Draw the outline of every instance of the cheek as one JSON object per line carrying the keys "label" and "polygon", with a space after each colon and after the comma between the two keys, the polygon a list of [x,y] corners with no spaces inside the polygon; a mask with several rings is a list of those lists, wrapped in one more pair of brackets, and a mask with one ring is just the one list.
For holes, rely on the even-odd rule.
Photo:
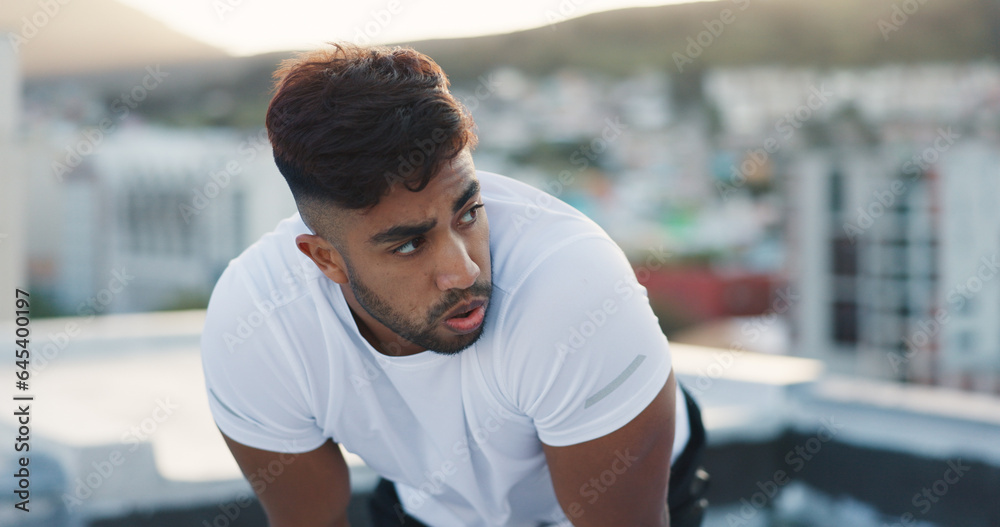
{"label": "cheek", "polygon": [[412,282],[407,277],[395,275],[390,267],[372,261],[358,263],[354,270],[356,277],[366,288],[383,301],[391,305],[406,306],[400,302],[405,296]]}
{"label": "cheek", "polygon": [[489,225],[484,215],[482,231],[477,237],[475,241],[476,245],[476,253],[477,257],[476,262],[480,267],[481,272],[489,276],[488,272],[491,268],[491,258],[489,242]]}
{"label": "cheek", "polygon": [[385,299],[400,313],[410,318],[422,320],[430,307],[437,299],[438,291],[432,287],[427,274],[422,269],[396,275],[394,274],[385,278],[383,293]]}

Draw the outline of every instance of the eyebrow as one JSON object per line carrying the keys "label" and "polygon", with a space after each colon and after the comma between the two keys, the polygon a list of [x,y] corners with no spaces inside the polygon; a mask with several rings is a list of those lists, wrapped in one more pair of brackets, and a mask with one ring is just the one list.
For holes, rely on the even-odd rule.
{"label": "eyebrow", "polygon": [[[413,224],[396,225],[380,232],[370,237],[369,243],[376,245],[386,244],[411,238],[423,235],[433,229],[437,223],[437,219],[432,219],[421,223]],[[468,185],[462,195],[453,202],[453,214],[458,212],[464,207],[466,203],[480,191],[480,185],[478,180],[473,180]]]}
{"label": "eyebrow", "polygon": [[377,245],[386,244],[397,241],[400,241],[414,237],[421,236],[435,227],[437,222],[435,218],[418,224],[402,225],[393,226],[372,236],[369,240],[370,243]]}
{"label": "eyebrow", "polygon": [[453,204],[453,214],[459,212],[469,200],[477,194],[480,190],[480,185],[478,180],[472,180],[463,193]]}

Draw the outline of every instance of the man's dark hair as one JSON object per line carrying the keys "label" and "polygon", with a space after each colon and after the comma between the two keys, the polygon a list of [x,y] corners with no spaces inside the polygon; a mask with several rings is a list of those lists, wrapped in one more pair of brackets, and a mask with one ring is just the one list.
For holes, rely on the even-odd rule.
{"label": "man's dark hair", "polygon": [[448,92],[449,81],[439,65],[426,55],[407,48],[362,47],[346,44],[333,44],[333,48],[308,52],[283,62],[275,73],[275,93],[267,110],[266,124],[277,167],[285,178],[300,210],[332,204],[345,209],[365,209],[376,205],[394,183],[400,182],[413,192],[422,190],[444,163],[453,159],[466,147],[473,148],[477,142],[473,120],[463,105]]}

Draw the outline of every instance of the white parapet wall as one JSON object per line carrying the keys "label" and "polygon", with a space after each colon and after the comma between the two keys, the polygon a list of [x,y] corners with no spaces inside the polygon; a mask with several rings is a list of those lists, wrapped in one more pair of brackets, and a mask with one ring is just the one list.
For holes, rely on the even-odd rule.
{"label": "white parapet wall", "polygon": [[[213,512],[205,519],[211,524],[214,516],[248,510],[253,492],[226,448],[209,411],[199,355],[199,340],[206,312],[188,311],[33,320],[32,393],[31,450],[39,504],[46,503],[73,527],[102,519],[121,518],[137,512],[206,507]],[[676,376],[700,403],[712,449],[738,443],[768,444],[791,431],[807,437],[825,423],[833,423],[837,443],[880,451],[904,453],[942,461],[956,458],[1000,467],[1000,399],[986,394],[969,394],[938,387],[906,385],[825,374],[818,360],[672,343],[671,350]],[[378,477],[359,457],[347,454],[354,494],[370,493]],[[12,412],[0,413],[0,438],[13,438],[17,423]],[[43,458],[58,461],[59,470],[42,469]],[[12,334],[13,322],[0,322],[0,334]],[[0,468],[12,467],[12,456],[0,455]],[[40,486],[46,474],[54,482],[43,490]],[[11,510],[9,498],[0,497],[0,504]],[[6,519],[0,511],[0,526]]]}

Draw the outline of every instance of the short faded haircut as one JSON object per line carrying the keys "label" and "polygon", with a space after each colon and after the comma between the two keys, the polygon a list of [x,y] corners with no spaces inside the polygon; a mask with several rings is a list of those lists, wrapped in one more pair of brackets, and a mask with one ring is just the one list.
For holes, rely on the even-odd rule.
{"label": "short faded haircut", "polygon": [[347,44],[332,44],[332,48],[306,52],[283,62],[275,73],[275,92],[267,110],[266,125],[276,164],[289,186],[303,219],[314,229],[331,205],[342,210],[371,209],[398,182],[415,192],[422,190],[443,165],[477,143],[473,120],[467,109],[448,91],[449,81],[440,66],[429,57],[409,48],[364,47]]}

